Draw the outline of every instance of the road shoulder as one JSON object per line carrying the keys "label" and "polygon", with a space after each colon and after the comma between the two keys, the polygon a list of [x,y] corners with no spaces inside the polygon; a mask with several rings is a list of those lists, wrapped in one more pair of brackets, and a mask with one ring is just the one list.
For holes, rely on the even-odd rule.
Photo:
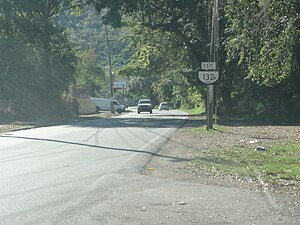
{"label": "road shoulder", "polygon": [[188,182],[193,182],[219,186],[244,188],[260,192],[267,190],[274,193],[282,193],[295,196],[300,196],[300,182],[288,183],[288,181],[282,185],[272,186],[262,182],[258,179],[254,179],[242,177],[232,174],[214,172],[203,169],[196,168],[190,163],[204,152],[208,152],[212,149],[229,147],[237,145],[242,141],[251,143],[251,140],[260,140],[262,144],[270,146],[275,143],[279,143],[289,140],[300,140],[300,126],[228,126],[226,132],[218,132],[213,135],[209,133],[196,134],[191,130],[196,127],[205,126],[205,117],[190,117],[183,127],[177,130],[168,143],[161,148],[160,155],[171,156],[171,159],[167,157],[160,157],[154,156],[148,165],[145,169],[144,174],[151,176],[181,180]]}

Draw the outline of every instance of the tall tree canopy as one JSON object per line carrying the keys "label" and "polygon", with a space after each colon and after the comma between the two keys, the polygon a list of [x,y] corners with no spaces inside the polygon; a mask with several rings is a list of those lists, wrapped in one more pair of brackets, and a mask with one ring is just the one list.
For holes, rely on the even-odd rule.
{"label": "tall tree canopy", "polygon": [[201,60],[205,60],[209,57],[207,55],[208,45],[207,47],[209,37],[208,26],[209,10],[207,1],[185,0],[178,1],[144,0],[136,1],[132,0],[108,1],[95,0],[94,3],[97,10],[101,11],[106,9],[106,13],[104,16],[105,22],[110,22],[113,26],[117,27],[122,25],[122,15],[133,16],[139,24],[147,27],[153,30],[157,30],[159,29],[165,32],[170,32],[176,34],[175,38],[181,39],[190,54],[190,59],[193,65],[196,69],[200,64]]}
{"label": "tall tree canopy", "polygon": [[228,21],[227,29],[228,37],[226,47],[228,55],[226,60],[237,60],[238,64],[243,66],[247,73],[247,78],[251,79],[259,83],[269,86],[273,86],[281,82],[285,79],[293,75],[295,71],[297,60],[296,56],[300,49],[299,44],[300,36],[299,25],[300,27],[299,0],[263,0],[259,1],[245,0],[242,1],[228,0],[226,6],[226,17]]}
{"label": "tall tree canopy", "polygon": [[[137,62],[144,63],[144,67],[149,61],[151,65],[146,68],[140,67],[131,68],[132,74],[138,74],[147,73],[151,76],[151,69],[158,77],[158,82],[153,83],[154,92],[158,91],[159,87],[163,88],[164,78],[168,74],[174,74],[174,76],[183,75],[182,80],[187,79],[191,86],[195,86],[199,89],[199,81],[197,77],[197,71],[200,65],[201,61],[207,61],[209,57],[209,27],[208,23],[209,17],[209,3],[206,1],[186,0],[178,1],[156,1],[158,0],[136,1],[127,0],[119,1],[108,1],[94,0],[94,4],[97,10],[104,12],[104,21],[111,24],[116,27],[129,24],[131,28],[135,26],[127,22],[132,21],[138,26],[147,28],[136,35],[130,36],[129,45],[133,44],[136,48],[136,52],[132,51],[133,55],[132,60],[129,61],[129,65],[125,67],[128,70],[132,64],[137,65]],[[174,68],[169,67],[170,62],[179,62],[181,59],[180,63],[173,63]],[[165,35],[165,45],[161,40],[161,35]],[[151,33],[152,38],[148,35],[146,33]],[[158,98],[164,98],[164,94]],[[176,80],[174,78],[165,80]],[[146,29],[154,31],[152,33]],[[160,40],[155,40],[155,36]]]}
{"label": "tall tree canopy", "polygon": [[[108,54],[107,39],[108,39],[113,71],[114,71],[121,67],[126,63],[127,53],[123,51],[125,44],[121,39],[122,33],[127,31],[124,29],[114,29],[110,26],[103,23],[102,16],[96,12],[94,8],[90,6],[85,6],[81,15],[73,15],[72,11],[67,11],[64,15],[60,17],[60,21],[68,28],[68,32],[71,40],[76,46],[78,52],[79,62],[77,66],[77,71],[75,76],[76,80],[75,87],[88,90],[86,94],[97,97],[109,97],[108,66]],[[106,35],[106,27],[108,31],[108,37]]]}
{"label": "tall tree canopy", "polygon": [[238,1],[234,0],[229,0],[226,2],[225,13],[226,22],[225,33],[226,38],[225,42],[227,69],[227,76],[234,74],[234,79],[238,82],[232,86],[235,90],[237,96],[242,96],[245,102],[256,102],[256,105],[261,105],[262,110],[275,112],[281,111],[290,116],[300,109],[299,99],[300,91],[300,59],[299,55],[300,49],[300,4],[298,0],[242,0]]}
{"label": "tall tree canopy", "polygon": [[140,26],[133,20],[127,20],[127,24],[130,28],[123,39],[125,42],[127,47],[125,50],[129,52],[131,56],[126,65],[121,68],[118,72],[121,75],[129,78],[130,82],[129,81],[130,92],[133,98],[148,97],[152,98],[156,104],[160,101],[168,101],[176,106],[183,104],[184,105],[188,90],[188,86],[187,79],[182,75],[182,71],[188,70],[187,66],[189,61],[188,51],[184,47],[181,41],[177,39],[173,33],[166,33],[159,30],[152,30],[146,27]]}

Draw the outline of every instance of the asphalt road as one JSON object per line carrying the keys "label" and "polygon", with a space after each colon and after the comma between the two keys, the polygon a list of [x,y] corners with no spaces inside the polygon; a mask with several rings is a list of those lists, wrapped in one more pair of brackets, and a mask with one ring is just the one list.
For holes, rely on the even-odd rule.
{"label": "asphalt road", "polygon": [[298,224],[299,213],[293,209],[282,211],[282,207],[290,207],[297,200],[284,198],[283,202],[279,198],[275,202],[264,194],[233,188],[228,188],[183,182],[170,178],[163,179],[148,176],[141,173],[153,155],[175,161],[180,159],[161,154],[159,149],[186,119],[184,113],[178,111],[162,112],[154,111],[153,114],[145,113],[127,113],[114,118],[84,121],[72,124],[32,129],[0,134],[0,224],[11,225],[60,225],[133,224],[288,224]]}

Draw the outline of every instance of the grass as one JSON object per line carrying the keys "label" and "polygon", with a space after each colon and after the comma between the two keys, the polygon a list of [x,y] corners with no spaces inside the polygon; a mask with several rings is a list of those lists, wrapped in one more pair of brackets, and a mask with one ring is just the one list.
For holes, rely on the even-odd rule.
{"label": "grass", "polygon": [[180,109],[185,112],[186,112],[191,115],[197,115],[201,114],[205,112],[205,108],[202,106],[198,106],[200,107],[196,107],[191,109],[184,109],[186,108]]}
{"label": "grass", "polygon": [[[207,130],[206,126],[201,126],[197,128],[193,128],[191,131],[196,134],[207,133],[208,133],[212,134],[218,132],[222,132],[226,131],[226,126],[217,124],[213,124],[213,129]],[[192,109],[180,109],[185,112],[186,112],[190,115],[199,115],[199,116],[205,112],[205,108],[202,106],[197,107]]]}
{"label": "grass", "polygon": [[223,173],[242,176],[240,177],[249,177],[256,178],[259,176],[266,182],[276,184],[282,179],[287,180],[295,180],[300,181],[300,143],[287,143],[283,144],[276,144],[266,151],[257,151],[252,148],[243,146],[234,146],[234,147],[222,150],[212,150],[206,153],[199,158],[193,161],[193,166],[216,173]]}

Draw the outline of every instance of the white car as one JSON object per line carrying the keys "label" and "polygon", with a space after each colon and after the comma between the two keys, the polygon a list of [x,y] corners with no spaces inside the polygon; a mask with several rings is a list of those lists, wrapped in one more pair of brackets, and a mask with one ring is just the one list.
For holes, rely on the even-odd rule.
{"label": "white car", "polygon": [[152,113],[152,105],[150,99],[140,99],[138,102],[137,107],[137,111],[139,115],[140,113],[141,112],[148,112]]}
{"label": "white car", "polygon": [[158,111],[165,110],[169,110],[169,107],[167,102],[161,102],[159,105],[158,109],[160,110]]}

